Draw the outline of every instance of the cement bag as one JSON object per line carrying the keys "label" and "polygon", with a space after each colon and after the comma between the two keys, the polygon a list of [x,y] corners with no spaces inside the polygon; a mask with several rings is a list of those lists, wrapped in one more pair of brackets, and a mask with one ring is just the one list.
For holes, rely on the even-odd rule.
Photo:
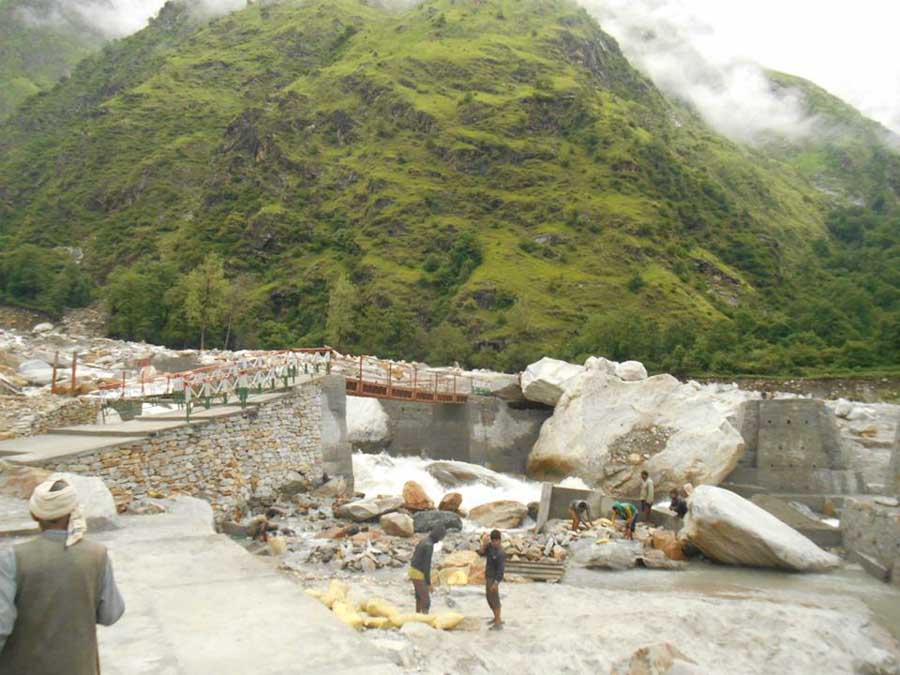
{"label": "cement bag", "polygon": [[329,585],[328,591],[319,599],[330,609],[331,609],[336,601],[346,601],[348,592],[348,586],[339,580],[332,580]]}
{"label": "cement bag", "polygon": [[287,552],[288,548],[286,539],[282,537],[270,537],[267,542],[271,553],[274,557],[277,557],[283,555]]}
{"label": "cement bag", "polygon": [[434,627],[435,616],[417,613],[411,614],[404,614],[391,617],[392,627],[399,628],[408,623],[423,623],[428,625]]}
{"label": "cement bag", "polygon": [[315,589],[305,589],[304,593],[311,597],[321,601],[321,599],[324,594],[323,590]]}
{"label": "cement bag", "polygon": [[399,609],[390,603],[384,600],[375,598],[377,599],[371,599],[364,603],[362,607],[364,611],[373,617],[381,617],[391,619],[400,615]]}
{"label": "cement bag", "polygon": [[350,626],[356,630],[362,630],[364,623],[363,617],[347,602],[340,600],[336,600],[333,605],[333,612],[341,621]]}
{"label": "cement bag", "polygon": [[468,573],[466,569],[456,568],[448,568],[440,571],[439,578],[441,585],[447,585],[451,586],[456,585],[464,585],[468,584]]}
{"label": "cement bag", "polygon": [[393,627],[390,619],[385,617],[374,617],[370,616],[368,617],[363,617],[363,624],[366,629],[388,629]]}
{"label": "cement bag", "polygon": [[458,626],[465,618],[462,614],[455,612],[444,612],[435,616],[434,625],[435,628],[443,630],[452,630]]}

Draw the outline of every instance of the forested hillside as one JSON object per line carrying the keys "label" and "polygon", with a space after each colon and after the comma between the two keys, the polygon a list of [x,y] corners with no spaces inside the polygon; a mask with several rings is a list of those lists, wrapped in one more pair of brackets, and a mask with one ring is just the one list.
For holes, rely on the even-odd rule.
{"label": "forested hillside", "polygon": [[65,82],[27,101],[0,128],[0,282],[6,301],[58,313],[62,306],[102,299],[111,310],[111,330],[116,335],[168,343],[269,347],[322,344],[388,356],[515,368],[544,353],[576,358],[592,353],[643,359],[653,368],[686,373],[792,373],[890,367],[900,361],[900,158],[877,126],[807,82],[773,73],[773,85],[799,88],[822,118],[841,119],[841,130],[800,144],[738,145],[710,130],[695,113],[666,98],[624,58],[615,42],[581,8],[563,0],[430,0],[401,13],[346,0],[255,5],[202,26],[171,2],[146,29],[83,61]]}

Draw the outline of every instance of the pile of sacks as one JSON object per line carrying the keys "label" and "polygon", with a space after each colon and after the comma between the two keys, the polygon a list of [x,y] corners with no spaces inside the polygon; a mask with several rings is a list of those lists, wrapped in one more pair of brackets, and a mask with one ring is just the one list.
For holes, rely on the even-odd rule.
{"label": "pile of sacks", "polygon": [[414,613],[404,614],[392,604],[377,598],[358,603],[353,602],[350,598],[348,586],[339,580],[331,580],[327,590],[307,589],[306,594],[319,600],[343,622],[356,630],[371,629],[378,630],[399,629],[409,623],[420,623],[441,630],[454,630],[465,620],[465,616],[457,612],[448,611],[432,615]]}

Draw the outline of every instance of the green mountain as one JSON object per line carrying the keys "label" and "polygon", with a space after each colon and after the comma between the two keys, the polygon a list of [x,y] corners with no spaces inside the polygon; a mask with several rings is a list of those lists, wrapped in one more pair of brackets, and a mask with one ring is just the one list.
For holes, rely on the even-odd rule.
{"label": "green mountain", "polygon": [[0,119],[6,117],[27,97],[50,88],[61,78],[68,75],[79,61],[102,46],[105,38],[78,14],[67,7],[63,0],[0,0]]}
{"label": "green mountain", "polygon": [[[407,11],[391,11],[351,0],[256,5],[200,26],[170,2],[146,29],[83,61],[66,81],[25,103],[0,129],[0,288],[8,301],[51,310],[101,296],[111,309],[113,333],[176,344],[211,343],[250,346],[334,344],[342,349],[513,368],[544,352],[575,358],[592,352],[644,359],[652,367],[684,372],[805,372],[896,364],[900,355],[898,281],[900,238],[897,156],[872,144],[872,179],[856,185],[857,173],[807,147],[742,147],[711,131],[699,118],[666,98],[625,60],[617,45],[585,12],[566,0],[430,0]],[[839,181],[841,190],[823,191],[820,178]],[[72,263],[73,246],[85,255],[80,266]]]}

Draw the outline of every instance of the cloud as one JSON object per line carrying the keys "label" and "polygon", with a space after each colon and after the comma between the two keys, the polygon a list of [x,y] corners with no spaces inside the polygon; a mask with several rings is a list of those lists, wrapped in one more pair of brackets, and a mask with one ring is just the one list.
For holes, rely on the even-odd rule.
{"label": "cloud", "polygon": [[746,142],[760,141],[775,135],[791,139],[803,138],[813,132],[816,122],[806,111],[800,94],[792,90],[774,91],[761,67],[752,62],[729,54],[714,37],[714,30],[677,1],[665,0],[581,0],[581,4],[598,19],[604,29],[617,39],[629,60],[652,79],[661,90],[693,107],[715,129],[734,139]]}
{"label": "cloud", "polygon": [[[82,31],[86,30],[108,39],[120,38],[133,34],[146,26],[150,19],[158,14],[167,0],[53,0],[36,6],[22,6],[18,12],[21,19],[31,25],[44,25],[58,30],[67,29]],[[199,18],[208,19],[246,7],[246,0],[178,0]]]}

